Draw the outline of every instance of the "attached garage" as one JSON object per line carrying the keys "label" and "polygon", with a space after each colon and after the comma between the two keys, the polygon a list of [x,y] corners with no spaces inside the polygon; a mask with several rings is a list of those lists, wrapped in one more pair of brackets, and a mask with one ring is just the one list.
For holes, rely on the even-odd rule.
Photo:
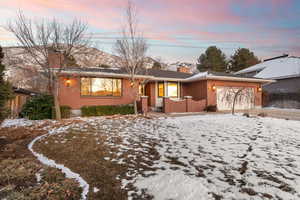
{"label": "attached garage", "polygon": [[217,87],[216,90],[216,96],[217,109],[220,111],[224,111],[231,110],[233,106],[235,96],[236,98],[235,105],[235,109],[238,110],[244,110],[253,109],[255,106],[254,101],[255,103],[254,89],[252,88],[231,87]]}

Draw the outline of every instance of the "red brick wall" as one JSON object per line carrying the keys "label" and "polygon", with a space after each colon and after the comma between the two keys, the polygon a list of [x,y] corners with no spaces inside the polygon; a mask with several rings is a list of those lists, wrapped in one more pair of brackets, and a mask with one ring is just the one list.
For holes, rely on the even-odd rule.
{"label": "red brick wall", "polygon": [[186,100],[184,99],[185,100],[174,101],[169,98],[163,98],[163,111],[164,113],[181,112],[186,112]]}
{"label": "red brick wall", "polygon": [[148,102],[148,97],[146,96],[142,96],[141,98],[140,96],[140,101],[138,103],[138,107],[139,111],[143,113],[147,113],[149,111]]}
{"label": "red brick wall", "polygon": [[201,100],[197,101],[190,99],[192,98],[187,98],[177,101],[172,100],[169,98],[163,98],[163,112],[166,113],[173,113],[192,112],[200,112],[204,110],[206,106],[206,100]]}
{"label": "red brick wall", "polygon": [[206,99],[207,93],[207,81],[205,80],[201,81],[200,81],[188,83],[183,83],[182,86],[183,92],[183,96],[192,96],[194,100],[197,100]]}
{"label": "red brick wall", "polygon": [[66,78],[62,77],[60,78],[59,91],[59,97],[60,105],[67,105],[71,107],[73,109],[79,109],[83,106],[98,105],[113,105],[128,104],[132,104],[135,98],[135,93],[138,92],[138,88],[132,88],[130,87],[130,83],[128,79],[123,79],[122,82],[122,96],[120,97],[91,97],[81,96],[80,91],[80,79],[81,78],[77,77],[70,78],[71,82],[70,87],[65,86],[65,82]]}
{"label": "red brick wall", "polygon": [[206,100],[204,99],[205,100],[200,100],[196,101],[190,98],[186,99],[187,102],[186,105],[187,109],[186,107],[186,112],[198,112],[203,111],[206,107]]}

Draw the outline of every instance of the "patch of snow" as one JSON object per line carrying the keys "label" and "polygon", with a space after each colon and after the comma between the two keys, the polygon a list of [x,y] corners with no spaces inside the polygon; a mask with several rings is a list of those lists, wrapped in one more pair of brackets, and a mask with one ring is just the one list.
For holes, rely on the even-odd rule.
{"label": "patch of snow", "polygon": [[154,196],[154,200],[172,199],[177,200],[208,200],[213,199],[209,192],[208,188],[204,184],[206,181],[201,178],[186,175],[182,171],[164,170],[155,171],[156,175],[145,178],[140,176],[136,180],[135,186],[141,190],[146,188],[147,193]]}
{"label": "patch of snow", "polygon": [[31,126],[35,123],[33,122],[37,122],[39,121],[34,121],[25,119],[21,118],[23,119],[6,119],[2,122],[1,126],[2,128],[17,127],[22,127]]}
{"label": "patch of snow", "polygon": [[81,196],[83,200],[84,200],[88,197],[87,196],[89,189],[89,184],[78,174],[72,171],[68,168],[61,164],[56,163],[54,160],[48,158],[42,154],[38,153],[33,150],[33,146],[35,143],[36,142],[50,135],[55,134],[61,133],[65,131],[71,127],[69,126],[61,126],[63,127],[58,127],[60,128],[50,130],[48,133],[37,137],[29,143],[28,148],[33,154],[41,163],[46,165],[52,167],[59,169],[65,174],[67,178],[72,178],[76,180],[83,189],[82,195]]}
{"label": "patch of snow", "polygon": [[300,58],[298,57],[294,57],[290,56],[292,57],[281,58],[264,62],[258,64],[245,69],[238,72],[236,72],[236,74],[240,74],[258,71],[260,71],[259,73],[254,76],[257,78],[276,79],[288,77],[300,76]]}
{"label": "patch of snow", "polygon": [[97,187],[94,187],[93,190],[94,193],[96,193],[100,191]]}
{"label": "patch of snow", "polygon": [[38,183],[41,181],[41,175],[38,171],[35,175]]}
{"label": "patch of snow", "polygon": [[185,79],[185,80],[190,81],[200,80],[204,78],[208,75],[208,72],[202,72],[198,73],[190,77]]}

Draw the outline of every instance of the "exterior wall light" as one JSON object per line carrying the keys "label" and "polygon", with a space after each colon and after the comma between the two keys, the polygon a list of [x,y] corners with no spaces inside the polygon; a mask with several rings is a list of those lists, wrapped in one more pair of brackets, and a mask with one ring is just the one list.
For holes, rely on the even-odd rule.
{"label": "exterior wall light", "polygon": [[258,89],[258,92],[262,92],[262,87],[258,87],[257,91]]}
{"label": "exterior wall light", "polygon": [[65,83],[66,87],[70,87],[71,85],[71,81],[68,77],[65,81]]}
{"label": "exterior wall light", "polygon": [[216,86],[214,84],[212,87],[212,91],[215,91],[216,90]]}

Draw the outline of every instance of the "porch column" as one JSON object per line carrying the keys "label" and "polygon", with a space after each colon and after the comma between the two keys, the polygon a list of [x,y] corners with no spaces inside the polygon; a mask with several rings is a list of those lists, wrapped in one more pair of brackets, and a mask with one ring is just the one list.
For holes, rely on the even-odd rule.
{"label": "porch column", "polygon": [[164,96],[163,99],[163,112],[166,113],[170,113],[171,111],[171,109],[169,101],[169,97]]}
{"label": "porch column", "polygon": [[186,112],[192,112],[192,108],[191,105],[192,101],[191,103],[192,99],[192,96],[184,96],[184,97],[186,104]]}
{"label": "porch column", "polygon": [[141,105],[141,109],[140,107],[142,113],[147,113],[148,111],[148,96],[141,96],[140,99],[141,103],[140,101]]}

